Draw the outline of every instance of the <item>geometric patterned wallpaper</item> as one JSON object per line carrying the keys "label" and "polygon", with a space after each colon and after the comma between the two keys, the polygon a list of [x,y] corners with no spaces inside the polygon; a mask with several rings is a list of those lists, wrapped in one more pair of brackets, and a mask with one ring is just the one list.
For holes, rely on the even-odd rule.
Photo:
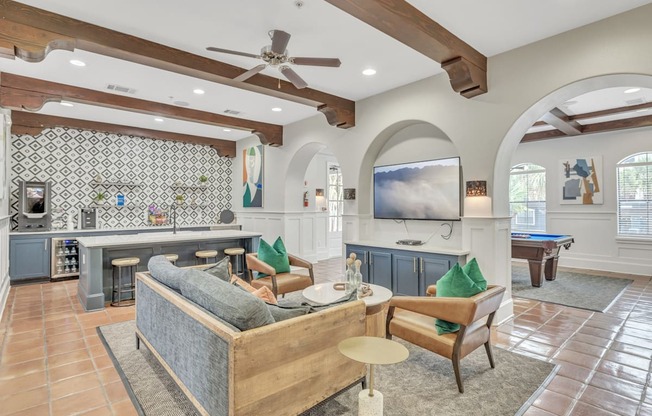
{"label": "geometric patterned wallpaper", "polygon": [[[44,129],[36,138],[29,135],[12,135],[10,155],[11,163],[11,185],[10,214],[16,214],[18,207],[18,180],[50,181],[52,192],[52,212],[63,211],[64,227],[66,215],[70,212],[74,215],[76,225],[79,208],[92,204],[94,194],[98,191],[108,192],[108,200],[97,212],[104,228],[127,228],[148,226],[147,207],[153,203],[165,210],[174,202],[175,194],[182,193],[185,197],[185,203],[177,208],[177,225],[215,224],[222,209],[231,209],[232,175],[232,159],[218,156],[216,150],[208,146],[194,144],[67,128]],[[135,186],[97,185],[95,179],[98,174],[107,182],[131,183]],[[119,191],[126,196],[126,207],[116,207],[114,198]],[[205,188],[198,188],[200,175],[208,176],[208,181]],[[179,189],[173,186],[178,183],[184,184]]]}

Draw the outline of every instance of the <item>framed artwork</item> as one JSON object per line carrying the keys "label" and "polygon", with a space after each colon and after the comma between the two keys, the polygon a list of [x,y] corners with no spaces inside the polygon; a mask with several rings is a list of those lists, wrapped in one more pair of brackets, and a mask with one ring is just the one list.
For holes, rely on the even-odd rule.
{"label": "framed artwork", "polygon": [[243,207],[263,208],[263,183],[264,161],[263,144],[243,149]]}
{"label": "framed artwork", "polygon": [[561,176],[562,193],[561,204],[569,204],[586,205],[603,204],[603,192],[601,192],[602,180],[602,156],[591,156],[593,157],[569,158],[560,160],[559,165]]}

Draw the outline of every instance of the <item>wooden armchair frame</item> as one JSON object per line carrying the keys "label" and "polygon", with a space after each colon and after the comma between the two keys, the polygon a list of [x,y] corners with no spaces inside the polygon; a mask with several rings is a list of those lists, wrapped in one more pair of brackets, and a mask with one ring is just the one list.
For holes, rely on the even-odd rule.
{"label": "wooden armchair frame", "polygon": [[[246,253],[246,259],[249,281],[252,286],[257,288],[265,286],[272,290],[275,296],[298,290],[303,289],[314,284],[314,275],[312,263],[293,255],[288,255],[290,266],[306,268],[309,272],[309,276],[297,274],[290,272],[277,274],[274,268],[257,257],[257,253]],[[255,279],[253,277],[253,271],[266,274],[266,277]]]}
{"label": "wooden armchair frame", "polygon": [[[484,344],[491,368],[495,368],[490,339],[491,326],[496,312],[500,306],[505,288],[500,286],[489,286],[486,291],[469,298],[435,297],[436,287],[430,286],[427,292],[429,296],[424,297],[406,296],[393,297],[390,302],[386,323],[386,336],[389,340],[394,335],[452,360],[453,367],[460,394],[464,392],[460,371],[460,360],[479,347]],[[435,325],[434,317],[461,325],[459,331],[454,333],[438,335]]]}

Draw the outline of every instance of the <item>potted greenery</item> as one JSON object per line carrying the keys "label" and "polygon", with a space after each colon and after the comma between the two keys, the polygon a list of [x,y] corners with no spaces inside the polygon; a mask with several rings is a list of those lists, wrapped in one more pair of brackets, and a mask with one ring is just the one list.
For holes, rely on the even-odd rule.
{"label": "potted greenery", "polygon": [[180,205],[183,204],[183,203],[185,199],[184,195],[180,194],[177,194],[175,197],[175,199],[176,203]]}
{"label": "potted greenery", "polygon": [[108,196],[106,192],[103,192],[99,191],[93,196],[93,200],[94,200],[96,204],[104,204]]}
{"label": "potted greenery", "polygon": [[208,177],[206,175],[202,175],[199,177],[199,181],[202,186],[205,186],[208,180]]}

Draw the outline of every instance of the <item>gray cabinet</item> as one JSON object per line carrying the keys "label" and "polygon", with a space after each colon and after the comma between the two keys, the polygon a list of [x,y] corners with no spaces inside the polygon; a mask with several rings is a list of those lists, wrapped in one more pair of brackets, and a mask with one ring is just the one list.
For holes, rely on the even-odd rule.
{"label": "gray cabinet", "polygon": [[18,237],[12,236],[10,240],[10,250],[9,269],[10,281],[12,284],[16,283],[45,280],[49,280],[50,276],[50,238],[43,236],[25,236]]}
{"label": "gray cabinet", "polygon": [[392,290],[395,294],[400,295],[419,296],[421,289],[418,258],[408,254],[393,254],[392,274],[395,276],[395,283]]}
{"label": "gray cabinet", "polygon": [[390,288],[392,287],[391,258],[391,253],[382,251],[368,251],[368,274],[369,278],[368,282],[374,284]]}
{"label": "gray cabinet", "polygon": [[428,286],[434,284],[456,263],[464,264],[466,260],[466,254],[453,255],[430,252],[412,251],[400,248],[375,247],[368,245],[358,245],[346,243],[346,256],[353,252],[362,262],[361,271],[363,275],[363,281],[383,286],[391,290],[397,295],[423,296]]}

